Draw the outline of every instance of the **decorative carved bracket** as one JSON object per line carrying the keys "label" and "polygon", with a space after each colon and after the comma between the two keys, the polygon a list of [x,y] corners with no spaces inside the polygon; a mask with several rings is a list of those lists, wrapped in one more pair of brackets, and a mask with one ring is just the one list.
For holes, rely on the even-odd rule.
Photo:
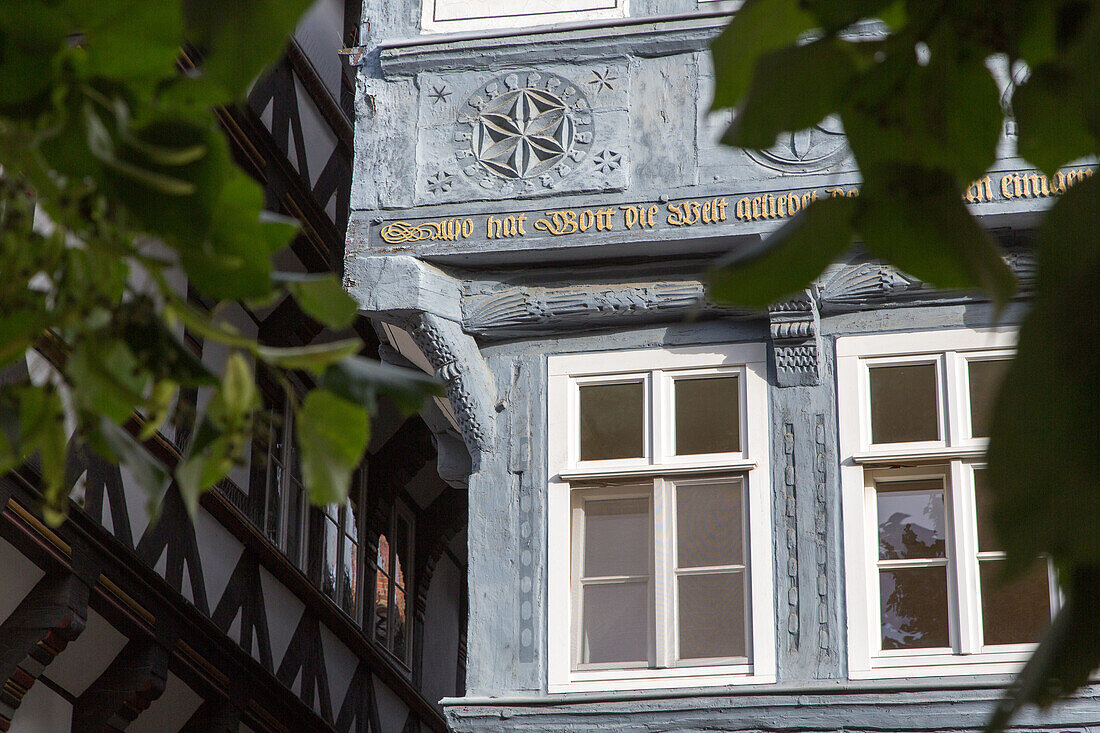
{"label": "decorative carved bracket", "polygon": [[491,410],[496,401],[495,383],[472,337],[465,333],[458,323],[427,313],[422,313],[414,318],[410,333],[432,366],[437,377],[444,383],[447,396],[454,410],[461,434],[476,464],[478,453],[493,452],[492,436],[494,417]]}
{"label": "decorative carved bracket", "polygon": [[53,572],[41,579],[0,627],[0,679],[4,680],[0,692],[0,731],[8,731],[23,698],[44,670],[83,630],[86,624],[89,591],[89,579],[70,572]]}
{"label": "decorative carved bracket", "polygon": [[777,382],[780,387],[818,385],[821,378],[820,342],[817,305],[815,299],[807,292],[801,297],[772,305],[769,309],[770,331],[777,372]]}
{"label": "decorative carved bracket", "polygon": [[150,639],[134,639],[129,642],[101,675],[77,700],[73,708],[72,733],[100,733],[105,730],[123,731],[164,692],[166,684],[170,652],[166,642]]}

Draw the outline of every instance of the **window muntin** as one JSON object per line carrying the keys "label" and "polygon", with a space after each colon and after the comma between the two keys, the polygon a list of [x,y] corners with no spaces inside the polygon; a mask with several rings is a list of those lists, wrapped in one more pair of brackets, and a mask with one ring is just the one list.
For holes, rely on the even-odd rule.
{"label": "window muntin", "polygon": [[[548,494],[551,545],[572,548],[565,558],[553,552],[548,556],[550,691],[621,689],[772,681],[775,662],[766,651],[754,659],[753,650],[773,648],[770,538],[749,550],[749,537],[770,537],[767,398],[763,347],[753,345],[654,350],[550,357],[549,417],[551,486]],[[641,384],[644,389],[642,423],[646,429],[641,457],[585,460],[580,444],[580,390],[589,384]],[[699,428],[690,422],[707,419],[708,412],[725,416],[718,441],[685,445],[676,436]],[[610,523],[634,528],[631,542],[603,529]],[[631,519],[608,519],[613,509]],[[678,541],[680,532],[692,532],[687,542]],[[630,603],[608,601],[611,596],[630,599]],[[677,408],[691,410],[677,421]],[[596,614],[600,604],[615,611]],[[751,414],[753,429],[745,429]]]}
{"label": "window muntin", "polygon": [[[982,489],[985,417],[1015,343],[1014,333],[1000,330],[980,331],[961,329],[923,334],[894,334],[845,337],[837,340],[841,465],[846,553],[850,671],[853,677],[932,675],[975,672],[1008,673],[1018,669],[1058,601],[1048,563],[1040,562],[1033,574],[1009,587],[993,583],[1005,556],[991,540],[988,521],[988,501]],[[871,377],[875,369],[918,364],[934,365],[938,440],[929,440],[930,428],[903,441],[879,442],[874,429]]]}

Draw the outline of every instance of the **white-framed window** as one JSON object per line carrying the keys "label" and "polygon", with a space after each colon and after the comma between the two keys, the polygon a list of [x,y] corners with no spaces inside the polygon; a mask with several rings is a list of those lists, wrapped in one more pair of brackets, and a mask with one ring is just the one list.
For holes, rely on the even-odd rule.
{"label": "white-framed window", "polygon": [[765,351],[762,343],[560,355],[548,357],[548,591],[549,692],[763,683],[775,681],[775,633],[770,522],[769,437]]}
{"label": "white-framed window", "polygon": [[1038,560],[1029,575],[1007,586],[1000,581],[1005,560],[990,523],[990,495],[986,485],[984,456],[987,443],[989,412],[1015,346],[1016,332],[1006,329],[954,329],[936,331],[840,337],[836,341],[850,676],[857,678],[1015,672],[1026,659],[1060,602],[1050,563]]}
{"label": "white-framed window", "polygon": [[524,27],[627,17],[629,0],[423,0],[421,22],[422,32],[438,32],[469,31]]}

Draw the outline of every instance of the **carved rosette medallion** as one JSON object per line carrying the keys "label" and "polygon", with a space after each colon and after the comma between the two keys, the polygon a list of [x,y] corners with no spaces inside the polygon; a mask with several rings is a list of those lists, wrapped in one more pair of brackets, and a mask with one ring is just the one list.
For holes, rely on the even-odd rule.
{"label": "carved rosette medallion", "polygon": [[820,123],[808,129],[782,135],[774,146],[765,150],[745,150],[746,154],[760,165],[782,172],[806,173],[823,171],[841,162],[849,156],[850,150],[838,117],[831,114]]}
{"label": "carved rosette medallion", "polygon": [[456,156],[465,177],[484,188],[502,194],[553,188],[557,182],[571,174],[587,156],[593,140],[593,119],[590,105],[578,86],[559,75],[529,72],[509,74],[487,83],[471,96],[459,111],[455,140],[459,145]]}

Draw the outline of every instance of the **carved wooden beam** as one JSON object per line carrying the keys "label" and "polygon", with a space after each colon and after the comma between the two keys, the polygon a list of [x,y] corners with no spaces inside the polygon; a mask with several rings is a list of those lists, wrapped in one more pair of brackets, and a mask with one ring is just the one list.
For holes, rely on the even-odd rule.
{"label": "carved wooden beam", "polygon": [[83,630],[86,624],[89,591],[89,579],[68,571],[54,571],[40,580],[0,627],[0,679],[4,680],[0,692],[0,731],[8,731],[23,698],[44,670]]}
{"label": "carved wooden beam", "polygon": [[170,651],[166,642],[150,639],[134,639],[129,642],[100,676],[77,700],[73,709],[72,733],[101,733],[124,730],[163,693],[166,684]]}

